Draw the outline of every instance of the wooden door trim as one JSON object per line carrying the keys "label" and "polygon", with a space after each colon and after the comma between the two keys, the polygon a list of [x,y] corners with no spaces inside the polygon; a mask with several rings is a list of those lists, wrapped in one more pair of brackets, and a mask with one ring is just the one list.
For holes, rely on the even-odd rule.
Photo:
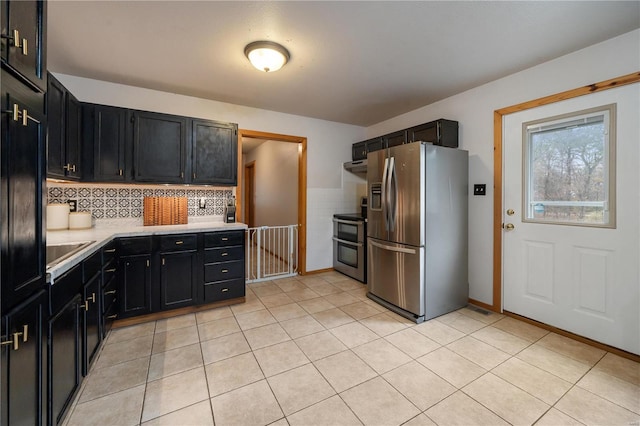
{"label": "wooden door trim", "polygon": [[[301,148],[298,157],[298,271],[300,275],[306,275],[306,224],[307,202],[307,137],[280,134],[250,130],[242,129],[238,129],[238,183],[236,193],[242,193],[242,176],[243,164],[241,163],[242,155],[242,137],[250,138],[270,140],[295,143],[300,144]],[[236,221],[242,216],[242,204],[239,209],[236,205]]]}
{"label": "wooden door trim", "polygon": [[492,305],[482,304],[484,308],[489,308],[493,311],[502,312],[502,236],[503,182],[503,140],[502,125],[504,116],[514,113],[602,91],[640,82],[640,71],[566,91],[529,101],[494,110],[494,195],[493,204],[494,208],[493,229],[493,298]]}
{"label": "wooden door trim", "polygon": [[[252,199],[251,195],[255,194],[249,194],[245,185],[244,203],[242,205],[242,212],[238,213],[236,209],[237,215],[241,213],[240,217],[244,218],[244,221],[250,228],[255,221],[255,214],[254,203],[252,203]],[[253,186],[252,190],[255,191],[255,170],[256,160],[244,164],[244,171],[243,178],[247,178],[249,173],[249,169],[253,169]],[[253,208],[249,209],[248,214],[245,208],[251,205]]]}

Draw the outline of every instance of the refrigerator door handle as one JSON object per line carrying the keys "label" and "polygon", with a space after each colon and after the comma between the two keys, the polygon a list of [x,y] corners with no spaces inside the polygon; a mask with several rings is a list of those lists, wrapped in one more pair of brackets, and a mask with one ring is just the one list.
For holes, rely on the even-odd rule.
{"label": "refrigerator door handle", "polygon": [[414,249],[399,247],[391,246],[378,243],[369,239],[368,242],[372,245],[379,248],[390,251],[409,254],[416,254],[416,250]]}
{"label": "refrigerator door handle", "polygon": [[381,203],[382,205],[382,213],[384,218],[385,224],[385,230],[388,231],[389,229],[388,204],[388,183],[387,183],[389,164],[389,158],[385,158],[383,174],[382,181],[381,195],[382,199]]}
{"label": "refrigerator door handle", "polygon": [[397,197],[398,196],[397,179],[395,167],[395,158],[391,156],[389,163],[389,169],[388,178],[389,182],[388,187],[389,197],[388,195],[389,203],[388,215],[389,217],[389,229],[391,232],[395,231],[395,227],[397,219],[397,210],[398,206]]}

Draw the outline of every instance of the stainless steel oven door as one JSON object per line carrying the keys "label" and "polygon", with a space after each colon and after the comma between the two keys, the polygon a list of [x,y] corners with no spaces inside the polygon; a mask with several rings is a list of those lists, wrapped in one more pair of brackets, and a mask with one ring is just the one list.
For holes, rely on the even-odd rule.
{"label": "stainless steel oven door", "polygon": [[364,221],[353,221],[341,219],[333,218],[334,228],[333,236],[339,239],[356,243],[360,243],[364,242],[365,238]]}
{"label": "stainless steel oven door", "polygon": [[333,236],[333,263],[334,269],[362,282],[365,282],[366,267],[365,264],[366,259],[365,252],[365,244],[360,242],[355,243],[350,241],[343,240]]}

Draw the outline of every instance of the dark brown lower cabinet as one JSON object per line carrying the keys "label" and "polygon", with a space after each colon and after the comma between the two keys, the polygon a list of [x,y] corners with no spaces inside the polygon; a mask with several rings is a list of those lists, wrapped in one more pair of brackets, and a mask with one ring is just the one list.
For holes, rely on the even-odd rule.
{"label": "dark brown lower cabinet", "polygon": [[78,293],[62,307],[48,322],[49,346],[49,377],[48,384],[49,406],[48,425],[57,425],[61,423],[68,408],[80,384],[80,312],[81,298]]}
{"label": "dark brown lower cabinet", "polygon": [[163,310],[196,305],[198,299],[197,290],[197,276],[198,270],[197,266],[198,256],[196,249],[195,250],[183,251],[161,253],[160,280],[160,309]]}
{"label": "dark brown lower cabinet", "polygon": [[84,377],[89,373],[89,368],[98,352],[102,338],[100,329],[101,325],[101,314],[100,293],[102,289],[102,272],[100,267],[83,286],[83,293],[81,309],[82,327],[82,373]]}
{"label": "dark brown lower cabinet", "polygon": [[138,315],[146,314],[151,312],[151,254],[128,255],[121,257],[119,271],[121,276],[119,292],[119,318],[125,318]]}
{"label": "dark brown lower cabinet", "polygon": [[60,277],[55,280],[49,291],[51,315],[48,321],[47,333],[48,349],[48,367],[47,394],[48,406],[47,425],[57,425],[61,423],[80,385],[81,379],[81,318],[84,302],[80,293],[82,286],[82,265],[77,265]]}
{"label": "dark brown lower cabinet", "polygon": [[42,425],[44,411],[43,380],[46,355],[43,328],[47,302],[45,290],[41,290],[29,298],[2,317],[1,332],[2,336],[0,376],[2,376],[0,424],[5,425]]}

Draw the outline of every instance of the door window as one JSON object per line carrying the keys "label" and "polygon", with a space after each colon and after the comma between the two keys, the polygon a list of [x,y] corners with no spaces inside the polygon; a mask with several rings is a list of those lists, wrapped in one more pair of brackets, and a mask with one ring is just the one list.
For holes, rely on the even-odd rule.
{"label": "door window", "polygon": [[615,104],[530,122],[523,124],[524,163],[523,174],[524,195],[523,221],[557,224],[606,227],[615,228]]}

